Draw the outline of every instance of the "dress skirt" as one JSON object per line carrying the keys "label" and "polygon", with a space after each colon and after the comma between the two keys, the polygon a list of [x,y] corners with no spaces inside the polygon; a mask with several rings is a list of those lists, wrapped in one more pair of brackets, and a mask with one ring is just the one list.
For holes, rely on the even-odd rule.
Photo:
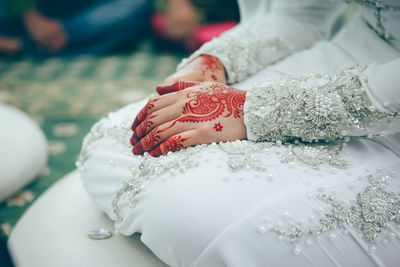
{"label": "dress skirt", "polygon": [[[138,111],[147,103],[143,100],[120,109],[97,123],[85,139],[78,165],[81,171],[84,186],[96,205],[110,217],[121,234],[130,235],[136,232],[142,233],[141,239],[161,260],[172,266],[398,266],[400,261],[400,135],[381,136],[368,139],[348,138],[333,143],[311,144],[296,144],[238,141],[196,146],[156,158],[149,155],[133,156],[129,142],[131,132],[130,127]],[[359,64],[382,63],[398,57],[399,53],[376,36],[359,18],[347,26],[331,41],[323,41],[306,50],[294,54],[272,65],[233,87],[243,90],[266,79],[281,79],[288,75],[306,75],[312,73],[334,74],[342,69]],[[379,53],[371,54],[371,48]]]}

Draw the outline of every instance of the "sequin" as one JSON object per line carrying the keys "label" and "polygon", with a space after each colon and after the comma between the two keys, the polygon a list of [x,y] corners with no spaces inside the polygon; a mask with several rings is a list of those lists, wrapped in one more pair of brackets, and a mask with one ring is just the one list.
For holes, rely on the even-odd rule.
{"label": "sequin", "polygon": [[102,229],[93,230],[88,232],[88,237],[94,240],[101,240],[108,239],[112,237],[112,233],[109,231],[105,229],[101,228]]}
{"label": "sequin", "polygon": [[[331,141],[350,135],[346,129],[353,130],[359,136],[365,136],[369,135],[371,122],[384,121],[396,117],[397,113],[389,113],[370,110],[371,104],[357,76],[364,70],[360,68],[354,68],[343,71],[333,78],[326,75],[311,75],[300,77],[285,78],[278,82],[270,81],[263,85],[256,86],[247,93],[244,109],[244,118],[247,130],[248,139],[254,141],[295,141],[300,139],[304,142]],[[266,111],[260,112],[261,107]]]}

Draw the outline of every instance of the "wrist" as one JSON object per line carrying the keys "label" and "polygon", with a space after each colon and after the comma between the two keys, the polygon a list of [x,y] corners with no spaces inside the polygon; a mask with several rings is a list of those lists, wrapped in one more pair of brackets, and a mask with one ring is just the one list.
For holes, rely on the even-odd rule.
{"label": "wrist", "polygon": [[227,78],[227,76],[224,65],[222,63],[217,57],[207,54],[202,54],[197,57],[199,63],[202,67],[202,69],[203,75],[208,76],[206,80],[219,82],[222,83],[226,84]]}

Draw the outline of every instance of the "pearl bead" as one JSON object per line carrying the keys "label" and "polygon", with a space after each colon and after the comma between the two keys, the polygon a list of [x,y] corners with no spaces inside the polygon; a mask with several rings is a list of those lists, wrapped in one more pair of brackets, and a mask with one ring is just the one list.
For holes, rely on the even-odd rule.
{"label": "pearl bead", "polygon": [[266,232],[266,228],[264,226],[260,226],[259,228],[258,226],[258,232],[261,234],[265,234]]}
{"label": "pearl bead", "polygon": [[369,249],[370,254],[371,253],[375,253],[376,252],[376,248],[373,246],[372,245]]}

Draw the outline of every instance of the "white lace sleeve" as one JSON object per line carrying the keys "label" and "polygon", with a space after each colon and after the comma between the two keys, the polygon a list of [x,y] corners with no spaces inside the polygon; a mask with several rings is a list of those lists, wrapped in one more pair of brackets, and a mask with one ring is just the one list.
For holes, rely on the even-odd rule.
{"label": "white lace sleeve", "polygon": [[228,77],[228,83],[233,83],[238,82],[255,73],[264,67],[278,60],[295,51],[308,47],[315,42],[321,39],[329,37],[333,26],[342,10],[342,3],[339,1],[325,1],[315,0],[303,1],[287,0],[271,1],[266,0],[258,2],[263,4],[258,8],[265,9],[265,12],[260,12],[252,18],[247,13],[247,20],[241,22],[238,26],[205,44],[188,58],[183,60],[178,67],[178,70],[196,57],[202,54],[208,54],[218,58],[224,66]]}
{"label": "white lace sleeve", "polygon": [[269,82],[251,89],[247,94],[244,110],[244,117],[247,130],[248,139],[254,141],[293,141],[300,140],[306,142],[310,142],[323,140],[328,141],[349,136],[363,136],[368,137],[399,132],[400,124],[398,113],[400,109],[400,97],[398,91],[398,85],[400,81],[399,75],[393,75],[400,67],[400,59],[378,66],[373,66],[366,68],[355,68],[343,71],[334,77],[326,75],[312,75],[295,78],[286,78],[278,82]]}

